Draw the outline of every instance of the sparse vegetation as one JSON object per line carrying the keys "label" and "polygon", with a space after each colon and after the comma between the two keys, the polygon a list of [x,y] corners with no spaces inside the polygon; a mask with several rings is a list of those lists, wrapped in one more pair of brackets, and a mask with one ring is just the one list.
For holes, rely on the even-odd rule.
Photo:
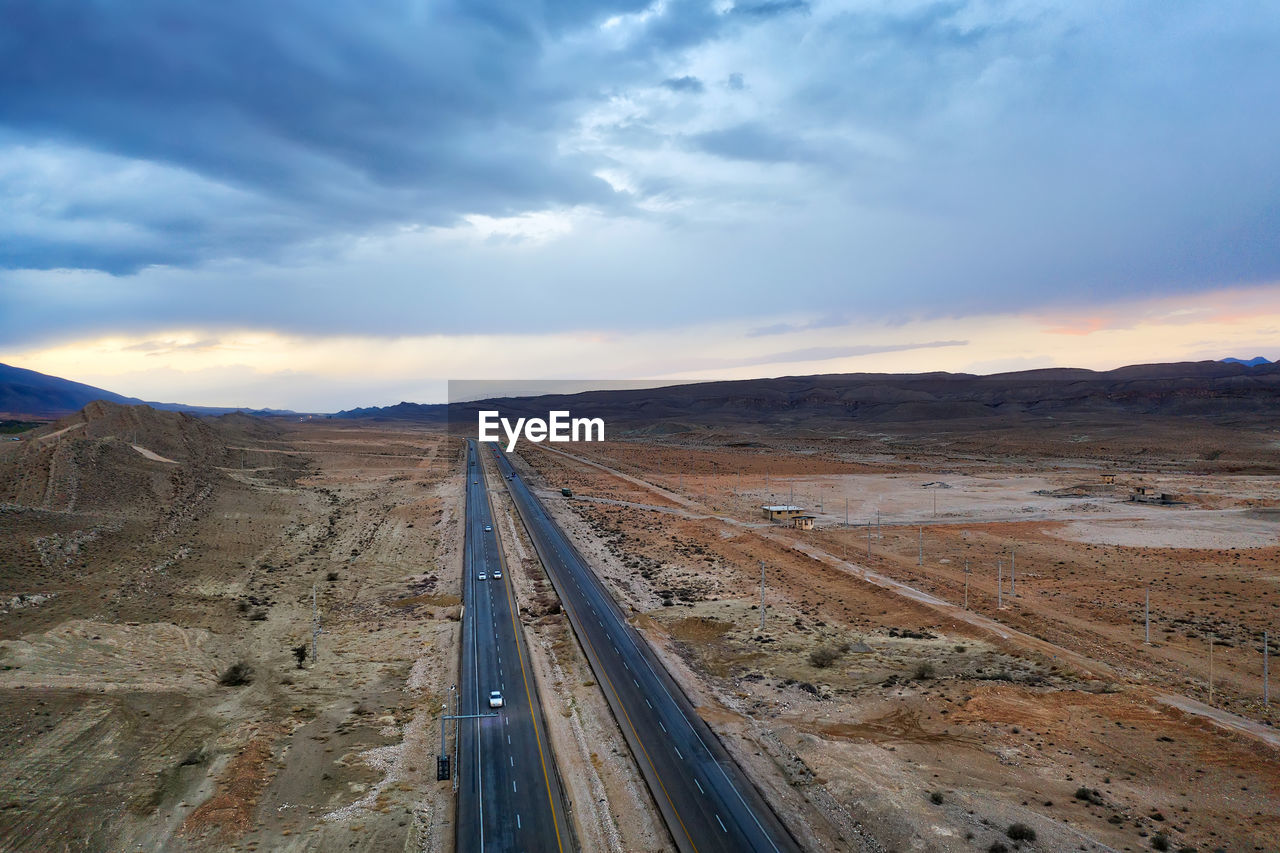
{"label": "sparse vegetation", "polygon": [[1080,786],[1076,791],[1074,795],[1075,799],[1097,805],[1104,805],[1105,801],[1100,792],[1096,789],[1092,789],[1085,786]]}
{"label": "sparse vegetation", "polygon": [[912,679],[919,681],[932,679],[935,675],[935,668],[933,664],[926,661],[919,664],[913,672]]}
{"label": "sparse vegetation", "polygon": [[837,649],[830,646],[823,645],[815,648],[808,654],[808,660],[811,665],[816,668],[826,668],[830,666],[842,656],[842,653]]}
{"label": "sparse vegetation", "polygon": [[1007,827],[1006,834],[1011,840],[1034,842],[1037,836],[1036,831],[1024,823],[1016,822]]}
{"label": "sparse vegetation", "polygon": [[225,671],[218,679],[218,683],[223,686],[245,686],[251,684],[253,680],[253,669],[245,662],[241,661],[234,664]]}
{"label": "sparse vegetation", "polygon": [[295,658],[298,669],[304,668],[305,662],[309,652],[309,646],[305,642],[292,648],[292,653]]}
{"label": "sparse vegetation", "polygon": [[1168,851],[1170,847],[1168,838],[1162,833],[1158,833],[1152,837],[1151,842],[1152,849],[1158,851]]}
{"label": "sparse vegetation", "polygon": [[930,795],[930,801],[936,805],[940,805],[944,803],[945,798],[943,792],[935,790]]}

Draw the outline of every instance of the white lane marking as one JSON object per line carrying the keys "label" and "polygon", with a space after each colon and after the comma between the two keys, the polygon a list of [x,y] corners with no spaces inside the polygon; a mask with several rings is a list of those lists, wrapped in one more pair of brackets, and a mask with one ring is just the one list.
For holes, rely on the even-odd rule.
{"label": "white lane marking", "polygon": [[698,788],[699,792],[705,796],[705,792],[702,788],[696,777],[694,778],[695,784]]}
{"label": "white lane marking", "polygon": [[659,721],[660,728],[662,728],[663,732],[666,733],[667,731],[665,727],[661,721]]}
{"label": "white lane marking", "polygon": [[521,825],[521,819],[519,814],[518,812],[516,816],[517,818],[517,827],[518,829],[522,828]]}
{"label": "white lane marking", "polygon": [[510,746],[511,743],[511,738],[509,734],[507,737],[507,739]]}
{"label": "white lane marking", "polygon": [[652,709],[652,706],[648,699],[646,697],[645,701],[647,706],[651,709]]}
{"label": "white lane marking", "polygon": [[678,757],[682,760],[684,760],[682,754],[678,748],[673,745],[673,747]]}
{"label": "white lane marking", "polygon": [[727,829],[720,818],[718,814],[716,814],[716,818],[722,829],[727,834]]}
{"label": "white lane marking", "polygon": [[636,687],[637,689],[639,686],[638,682],[637,680],[633,678],[633,683]]}
{"label": "white lane marking", "polygon": [[509,757],[510,765],[512,767],[514,767],[514,759],[513,757]]}
{"label": "white lane marking", "polygon": [[513,793],[517,791],[516,781],[514,779],[512,782]]}

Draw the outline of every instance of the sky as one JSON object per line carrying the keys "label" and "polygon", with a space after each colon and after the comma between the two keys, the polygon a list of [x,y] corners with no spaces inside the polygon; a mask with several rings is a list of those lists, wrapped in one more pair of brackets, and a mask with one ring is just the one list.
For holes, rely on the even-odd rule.
{"label": "sky", "polygon": [[443,398],[449,378],[700,379],[865,371],[998,371],[1064,365],[1104,369],[1130,363],[1280,354],[1280,5],[1270,2],[967,2],[752,0],[625,2],[559,0],[183,2],[179,0],[0,0],[0,361],[158,401],[323,410]]}

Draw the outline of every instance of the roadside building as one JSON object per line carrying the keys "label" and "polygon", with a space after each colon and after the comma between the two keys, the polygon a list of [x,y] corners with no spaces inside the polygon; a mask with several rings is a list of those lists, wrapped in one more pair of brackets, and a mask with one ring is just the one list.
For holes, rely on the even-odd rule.
{"label": "roadside building", "polygon": [[808,515],[799,515],[793,517],[793,526],[798,529],[809,531],[813,530],[816,516]]}
{"label": "roadside building", "polygon": [[1156,504],[1173,504],[1179,502],[1179,495],[1161,492],[1157,488],[1148,486],[1138,486],[1130,495],[1129,500],[1133,502]]}
{"label": "roadside building", "polygon": [[1104,484],[1111,485],[1115,484],[1116,480],[1116,475],[1113,473],[1105,473],[1101,475],[1101,482]]}
{"label": "roadside building", "polygon": [[785,521],[790,520],[805,513],[802,507],[791,505],[763,505],[762,509],[765,517],[772,521]]}

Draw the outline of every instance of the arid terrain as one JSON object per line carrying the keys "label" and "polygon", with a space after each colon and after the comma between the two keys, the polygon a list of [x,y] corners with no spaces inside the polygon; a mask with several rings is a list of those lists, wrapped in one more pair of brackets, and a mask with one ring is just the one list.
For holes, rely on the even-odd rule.
{"label": "arid terrain", "polygon": [[[1275,466],[1275,449],[1266,433],[1173,427],[1166,431],[1114,431],[1105,439],[1026,432],[994,436],[879,431],[831,438],[703,433],[571,447],[571,455],[526,444],[521,455],[548,485],[544,498],[598,560],[641,628],[682,674],[709,720],[813,849],[965,850],[1014,847],[1007,830],[1020,822],[1036,832],[1035,850],[1280,850],[1280,712],[1262,704],[1262,632],[1269,629],[1272,657],[1279,651],[1280,559],[1280,477],[1231,470]],[[793,502],[816,516],[813,532],[765,520],[759,506]],[[1163,506],[1128,500],[1140,485],[1177,498]],[[1150,588],[1151,645],[1144,644],[1144,597]],[[766,619],[760,631],[760,562],[765,568]],[[997,607],[997,575],[1005,584]]]}
{"label": "arid terrain", "polygon": [[[457,628],[462,448],[433,431],[259,421],[234,415],[204,420],[137,407],[93,403],[85,412],[0,447],[0,726],[6,746],[0,783],[0,848],[7,850],[332,850],[443,849],[450,844],[451,791],[435,782],[439,711],[453,679]],[[312,662],[313,595],[322,630]]]}
{"label": "arid terrain", "polygon": [[[806,849],[890,851],[1013,850],[1280,850],[1280,712],[1262,699],[1262,631],[1280,653],[1280,453],[1266,430],[1152,421],[1136,426],[926,430],[884,425],[834,436],[761,427],[630,434],[624,440],[550,448],[524,443],[514,458],[730,750]],[[462,442],[435,427],[392,422],[195,417],[101,402],[0,447],[0,729],[8,749],[0,760],[0,848],[18,850],[452,850],[453,785],[434,780],[441,710],[456,679],[464,467]],[[582,850],[672,850],[663,824],[490,460],[493,504],[555,755]],[[796,503],[816,518],[812,532],[765,519],[760,506]],[[1137,488],[1172,496],[1167,504],[1130,501]],[[312,660],[313,595],[321,629]],[[1150,645],[1143,627],[1150,590]]]}

